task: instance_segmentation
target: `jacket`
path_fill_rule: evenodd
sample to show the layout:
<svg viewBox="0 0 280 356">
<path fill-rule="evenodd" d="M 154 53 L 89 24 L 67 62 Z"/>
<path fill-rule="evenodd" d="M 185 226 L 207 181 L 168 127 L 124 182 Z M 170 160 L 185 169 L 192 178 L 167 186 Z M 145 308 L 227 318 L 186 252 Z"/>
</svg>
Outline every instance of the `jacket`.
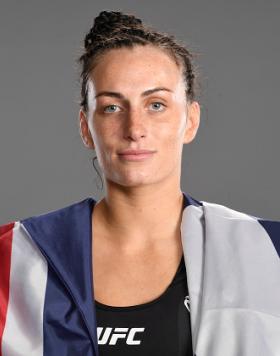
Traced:
<svg viewBox="0 0 280 356">
<path fill-rule="evenodd" d="M 196 356 L 280 356 L 280 221 L 268 220 L 235 210 L 220 204 L 196 200 L 183 191 L 184 205 L 181 226 L 181 235 L 188 283 L 193 353 Z M 7 223 L 0 227 L 0 356 L 98 356 L 97 322 L 95 313 L 91 247 L 92 237 L 91 215 L 96 201 L 91 196 L 65 207 L 42 214 Z"/>
</svg>

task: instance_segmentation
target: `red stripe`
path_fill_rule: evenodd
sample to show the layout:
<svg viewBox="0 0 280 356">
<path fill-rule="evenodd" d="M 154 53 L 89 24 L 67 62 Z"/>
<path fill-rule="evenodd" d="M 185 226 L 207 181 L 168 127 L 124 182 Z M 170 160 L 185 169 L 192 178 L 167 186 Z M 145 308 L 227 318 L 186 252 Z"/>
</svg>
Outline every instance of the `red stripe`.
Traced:
<svg viewBox="0 0 280 356">
<path fill-rule="evenodd" d="M 13 229 L 16 222 L 12 222 L 7 224 L 0 226 L 0 254 L 1 258 L 0 279 L 0 338 L 0 356 L 2 356 L 2 338 L 4 330 L 6 319 L 8 303 L 9 295 L 9 287 L 10 273 L 11 257 L 12 247 Z"/>
</svg>

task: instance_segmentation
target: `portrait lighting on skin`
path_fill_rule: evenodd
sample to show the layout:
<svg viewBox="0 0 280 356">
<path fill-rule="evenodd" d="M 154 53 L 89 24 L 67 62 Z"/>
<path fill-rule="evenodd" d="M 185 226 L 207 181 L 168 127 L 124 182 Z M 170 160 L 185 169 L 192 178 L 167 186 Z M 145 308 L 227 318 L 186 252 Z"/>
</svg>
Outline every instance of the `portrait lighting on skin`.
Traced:
<svg viewBox="0 0 280 356">
<path fill-rule="evenodd" d="M 186 86 L 182 73 L 181 67 L 176 64 L 172 58 L 162 50 L 149 45 L 143 46 L 137 46 L 130 48 L 113 49 L 106 52 L 91 71 L 88 82 L 88 111 L 80 110 L 80 131 L 86 147 L 95 150 L 106 181 L 106 198 L 94 208 L 102 207 L 102 214 L 106 221 L 110 221 L 110 227 L 114 228 L 114 220 L 130 233 L 124 235 L 123 229 L 121 237 L 125 242 L 124 236 L 128 235 L 131 242 L 136 240 L 131 238 L 138 231 L 139 241 L 150 240 L 153 233 L 165 235 L 167 225 L 161 226 L 158 233 L 154 224 L 159 212 L 159 201 L 161 207 L 162 221 L 181 210 L 182 198 L 180 187 L 181 165 L 183 144 L 191 142 L 195 137 L 199 124 L 200 113 L 198 101 L 189 102 L 186 97 Z M 149 153 L 139 155 L 140 150 L 148 150 Z M 126 150 L 134 150 L 134 154 L 127 154 Z M 132 218 L 135 222 L 133 226 L 129 223 Z"/>
</svg>

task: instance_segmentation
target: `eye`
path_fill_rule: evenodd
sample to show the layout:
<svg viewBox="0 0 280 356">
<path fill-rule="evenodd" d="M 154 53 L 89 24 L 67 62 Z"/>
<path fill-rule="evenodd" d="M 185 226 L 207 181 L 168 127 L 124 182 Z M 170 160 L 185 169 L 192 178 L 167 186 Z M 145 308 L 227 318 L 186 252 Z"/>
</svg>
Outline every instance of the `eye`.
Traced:
<svg viewBox="0 0 280 356">
<path fill-rule="evenodd" d="M 110 104 L 112 105 L 109 105 L 105 107 L 104 108 L 104 112 L 108 112 L 106 113 L 110 112 L 108 113 L 117 112 L 115 110 L 111 111 L 108 111 L 105 109 L 110 108 L 112 109 L 113 107 L 113 109 L 118 107 L 118 106 L 114 104 Z"/>
<path fill-rule="evenodd" d="M 150 105 L 155 105 L 153 106 L 157 109 L 155 111 L 162 111 L 164 110 L 164 108 L 160 109 L 161 107 L 163 107 L 167 106 L 160 102 L 154 102 Z M 159 109 L 161 110 L 158 110 L 158 107 Z"/>
</svg>

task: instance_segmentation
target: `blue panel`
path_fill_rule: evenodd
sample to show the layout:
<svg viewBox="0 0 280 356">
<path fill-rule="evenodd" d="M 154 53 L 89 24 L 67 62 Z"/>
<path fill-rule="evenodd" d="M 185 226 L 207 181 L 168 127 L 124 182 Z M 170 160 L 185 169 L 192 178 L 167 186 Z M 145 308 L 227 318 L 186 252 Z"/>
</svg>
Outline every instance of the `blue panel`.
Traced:
<svg viewBox="0 0 280 356">
<path fill-rule="evenodd" d="M 273 243 L 275 248 L 277 252 L 279 257 L 280 257 L 280 221 L 274 221 L 270 220 L 258 219 L 258 221 L 265 229 L 271 239 L 272 243 Z"/>
<path fill-rule="evenodd" d="M 46 294 L 45 298 L 43 332 L 44 330 L 44 356 L 57 355 L 64 356 L 73 355 L 96 356 L 92 342 L 84 323 L 84 321 L 71 296 L 58 278 L 56 273 L 49 266 Z"/>
<path fill-rule="evenodd" d="M 92 280 L 92 257 L 91 238 L 92 234 L 91 215 L 96 201 L 92 198 L 88 198 L 66 207 L 40 215 L 27 218 L 21 221 L 45 257 L 48 263 L 48 276 L 45 306 L 45 315 L 46 325 L 44 325 L 46 348 L 52 350 L 57 345 L 56 352 L 46 352 L 45 355 L 75 355 L 98 356 L 98 351 L 96 321 Z M 75 352 L 74 343 L 70 343 L 70 349 L 65 351 L 68 346 L 65 342 L 67 335 L 66 330 L 77 342 L 80 352 Z M 91 354 L 87 349 L 91 345 Z"/>
</svg>

